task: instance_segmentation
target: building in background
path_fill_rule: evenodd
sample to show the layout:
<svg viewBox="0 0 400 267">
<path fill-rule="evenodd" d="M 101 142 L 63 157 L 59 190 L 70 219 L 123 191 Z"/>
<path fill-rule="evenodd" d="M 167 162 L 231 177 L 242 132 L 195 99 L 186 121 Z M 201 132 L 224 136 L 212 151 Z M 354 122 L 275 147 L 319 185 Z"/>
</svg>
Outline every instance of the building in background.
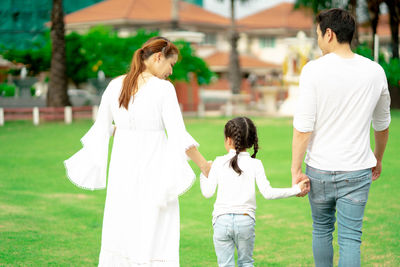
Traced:
<svg viewBox="0 0 400 267">
<path fill-rule="evenodd" d="M 104 25 L 109 26 L 118 31 L 119 36 L 127 36 L 133 34 L 138 29 L 158 30 L 161 35 L 168 35 L 172 30 L 176 30 L 174 19 L 178 21 L 178 28 L 180 32 L 198 32 L 204 36 L 202 42 L 194 44 L 197 55 L 205 60 L 213 71 L 217 73 L 218 77 L 211 85 L 199 89 L 210 90 L 229 91 L 227 76 L 230 47 L 228 39 L 228 31 L 230 24 L 229 18 L 217 14 L 203 8 L 203 1 L 192 1 L 194 4 L 183 1 L 178 1 L 177 16 L 173 16 L 173 0 L 107 0 L 69 14 L 65 18 L 67 31 L 73 31 L 84 32 L 96 25 Z M 306 35 L 310 35 L 312 28 L 312 18 L 301 11 L 293 11 L 293 3 L 282 3 L 241 19 L 237 21 L 240 37 L 238 45 L 242 70 L 242 93 L 249 95 L 250 101 L 258 101 L 262 95 L 254 92 L 256 86 L 275 85 L 280 84 L 283 76 L 283 65 L 291 48 L 290 38 L 296 38 L 298 31 L 304 31 Z M 192 99 L 193 105 L 187 103 L 190 99 L 177 89 L 178 95 L 184 108 L 196 106 L 197 101 Z M 195 99 L 198 91 L 195 87 L 190 95 Z"/>
<path fill-rule="evenodd" d="M 179 38 L 180 34 L 193 37 L 193 42 L 197 55 L 205 60 L 218 77 L 211 85 L 201 88 L 191 83 L 187 94 L 183 85 L 178 86 L 182 92 L 177 92 L 184 109 L 195 109 L 200 101 L 198 95 L 201 90 L 229 91 L 227 77 L 230 46 L 228 36 L 230 18 L 219 14 L 227 14 L 216 8 L 227 5 L 229 1 L 206 0 L 82 0 L 78 1 L 64 1 L 66 32 L 76 31 L 82 33 L 97 25 L 109 26 L 117 31 L 120 36 L 128 36 L 135 33 L 137 29 L 156 30 L 172 39 Z M 290 98 L 290 85 L 298 83 L 298 76 L 302 67 L 307 61 L 320 55 L 315 38 L 315 27 L 311 14 L 304 10 L 294 10 L 293 1 L 273 0 L 269 1 L 252 1 L 240 4 L 237 23 L 240 36 L 238 47 L 243 79 L 242 84 L 243 94 L 250 94 L 251 102 L 267 96 L 262 94 L 267 92 L 269 99 L 273 88 L 278 102 L 284 102 L 285 98 Z M 3 0 L 4 4 L 0 8 L 3 22 L 0 26 L 0 42 L 22 46 L 25 42 L 30 42 L 46 30 L 44 23 L 50 21 L 51 0 L 21 1 Z M 390 49 L 390 29 L 387 15 L 382 15 L 378 27 L 378 31 L 384 51 Z M 371 40 L 369 27 L 360 27 L 360 40 Z M 256 87 L 261 88 L 259 93 L 253 93 Z M 178 3 L 175 9 L 173 3 Z"/>
</svg>

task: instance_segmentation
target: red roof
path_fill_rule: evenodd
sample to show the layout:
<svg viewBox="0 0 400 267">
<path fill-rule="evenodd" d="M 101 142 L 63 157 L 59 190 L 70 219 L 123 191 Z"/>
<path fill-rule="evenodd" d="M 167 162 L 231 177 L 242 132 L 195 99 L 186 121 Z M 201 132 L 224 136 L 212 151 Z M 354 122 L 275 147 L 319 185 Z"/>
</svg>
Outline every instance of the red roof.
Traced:
<svg viewBox="0 0 400 267">
<path fill-rule="evenodd" d="M 264 61 L 262 61 L 254 57 L 246 55 L 239 55 L 239 61 L 242 68 L 281 68 L 281 66 L 273 63 L 269 63 Z M 228 67 L 229 63 L 229 53 L 223 52 L 216 52 L 210 56 L 205 58 L 206 63 L 211 67 Z"/>
<path fill-rule="evenodd" d="M 93 5 L 81 10 L 68 14 L 65 18 L 66 24 L 90 22 L 99 22 L 113 20 L 122 20 L 140 22 L 167 22 L 172 20 L 172 0 L 107 0 L 94 5 Z M 230 21 L 226 18 L 217 14 L 213 13 L 195 5 L 180 0 L 179 5 L 179 21 L 190 23 L 212 24 L 223 25 L 229 25 Z"/>
<path fill-rule="evenodd" d="M 312 16 L 305 11 L 307 10 L 300 9 L 294 10 L 294 3 L 282 3 L 254 14 L 238 20 L 238 24 L 247 28 L 276 28 L 299 29 L 308 29 L 312 28 L 313 22 Z"/>
</svg>

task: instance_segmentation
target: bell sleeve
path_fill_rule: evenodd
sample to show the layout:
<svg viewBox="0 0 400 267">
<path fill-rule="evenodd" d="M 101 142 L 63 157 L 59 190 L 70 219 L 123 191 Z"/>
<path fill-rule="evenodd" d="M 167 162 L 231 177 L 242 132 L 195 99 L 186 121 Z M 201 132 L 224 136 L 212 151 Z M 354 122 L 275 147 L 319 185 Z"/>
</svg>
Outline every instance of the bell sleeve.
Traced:
<svg viewBox="0 0 400 267">
<path fill-rule="evenodd" d="M 101 189 L 106 187 L 107 166 L 108 160 L 108 154 L 109 140 L 113 130 L 114 129 L 112 123 L 113 119 L 110 107 L 110 92 L 112 88 L 112 81 L 103 94 L 95 122 L 89 130 L 81 139 L 82 146 L 84 147 L 68 159 L 64 161 L 67 176 L 71 181 L 73 183 L 79 187 L 90 190 Z"/>
<path fill-rule="evenodd" d="M 166 82 L 164 93 L 162 108 L 162 118 L 164 126 L 167 132 L 167 155 L 164 166 L 165 177 L 163 182 L 166 190 L 165 200 L 168 201 L 181 195 L 187 191 L 193 184 L 195 180 L 195 175 L 188 162 L 189 159 L 186 154 L 186 150 L 194 146 L 198 148 L 199 144 L 194 139 L 186 130 L 174 87 L 170 82 Z"/>
</svg>

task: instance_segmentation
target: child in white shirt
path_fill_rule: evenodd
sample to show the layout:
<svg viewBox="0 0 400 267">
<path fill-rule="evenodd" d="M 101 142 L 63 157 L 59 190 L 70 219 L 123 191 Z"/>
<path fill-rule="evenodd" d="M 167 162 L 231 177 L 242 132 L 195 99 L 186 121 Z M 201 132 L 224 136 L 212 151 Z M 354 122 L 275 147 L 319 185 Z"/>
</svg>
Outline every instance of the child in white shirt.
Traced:
<svg viewBox="0 0 400 267">
<path fill-rule="evenodd" d="M 238 253 L 238 266 L 253 266 L 254 261 L 252 256 L 253 252 L 255 235 L 255 211 L 256 207 L 255 188 L 256 183 L 262 195 L 267 199 L 287 198 L 298 194 L 305 190 L 307 186 L 308 180 L 304 180 L 295 185 L 291 188 L 272 188 L 266 177 L 262 163 L 260 160 L 255 159 L 258 149 L 258 140 L 256 128 L 253 122 L 248 117 L 237 117 L 227 122 L 224 129 L 225 141 L 225 147 L 228 152 L 228 154 L 216 158 L 212 165 L 208 178 L 202 175 L 200 177 L 200 183 L 202 194 L 207 198 L 213 196 L 218 185 L 217 199 L 214 205 L 213 218 L 213 225 L 214 231 L 213 240 L 219 266 L 235 266 L 234 254 L 236 245 Z M 252 147 L 254 148 L 254 152 L 251 156 L 246 150 Z"/>
</svg>

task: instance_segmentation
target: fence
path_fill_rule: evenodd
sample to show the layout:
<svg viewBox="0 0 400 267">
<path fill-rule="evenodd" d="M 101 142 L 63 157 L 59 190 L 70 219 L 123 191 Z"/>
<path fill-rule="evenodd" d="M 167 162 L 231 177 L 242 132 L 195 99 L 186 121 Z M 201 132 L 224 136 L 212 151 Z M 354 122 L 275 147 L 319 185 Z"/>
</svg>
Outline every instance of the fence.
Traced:
<svg viewBox="0 0 400 267">
<path fill-rule="evenodd" d="M 65 124 L 70 124 L 75 119 L 90 118 L 94 121 L 97 115 L 98 106 L 90 106 L 72 107 L 68 106 L 66 107 L 50 107 L 18 108 L 0 108 L 0 126 L 3 126 L 6 121 L 23 120 L 32 120 L 34 125 L 39 125 L 40 121 L 45 121 L 64 120 Z"/>
</svg>

